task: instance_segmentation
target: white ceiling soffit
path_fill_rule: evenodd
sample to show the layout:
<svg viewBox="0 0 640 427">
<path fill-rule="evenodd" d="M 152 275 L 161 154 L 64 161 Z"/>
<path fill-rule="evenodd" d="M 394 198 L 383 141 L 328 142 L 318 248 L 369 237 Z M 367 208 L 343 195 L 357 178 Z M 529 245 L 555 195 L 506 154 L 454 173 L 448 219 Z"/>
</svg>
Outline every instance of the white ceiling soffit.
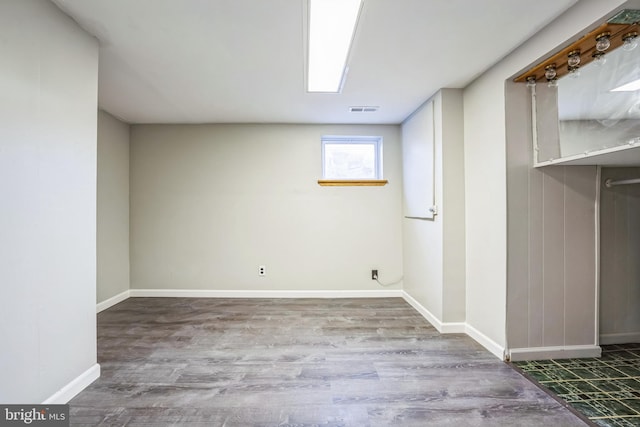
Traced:
<svg viewBox="0 0 640 427">
<path fill-rule="evenodd" d="M 306 93 L 304 80 L 306 31 L 306 0 L 53 0 L 60 8 L 100 41 L 99 102 L 101 108 L 130 123 L 400 123 L 439 88 L 462 88 L 578 0 L 537 0 L 534 7 L 530 0 L 365 0 L 350 58 L 348 75 L 341 94 Z M 348 109 L 354 105 L 376 105 L 380 110 L 370 114 L 353 114 Z"/>
</svg>

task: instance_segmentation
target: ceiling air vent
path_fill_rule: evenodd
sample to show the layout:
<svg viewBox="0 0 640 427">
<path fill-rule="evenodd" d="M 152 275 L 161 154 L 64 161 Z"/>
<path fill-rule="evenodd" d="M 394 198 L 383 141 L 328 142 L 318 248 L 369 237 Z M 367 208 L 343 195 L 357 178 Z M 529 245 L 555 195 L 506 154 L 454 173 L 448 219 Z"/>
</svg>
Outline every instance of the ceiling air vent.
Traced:
<svg viewBox="0 0 640 427">
<path fill-rule="evenodd" d="M 349 106 L 349 111 L 353 113 L 370 113 L 377 112 L 379 108 L 380 107 L 374 106 L 351 106 L 350 108 Z"/>
</svg>

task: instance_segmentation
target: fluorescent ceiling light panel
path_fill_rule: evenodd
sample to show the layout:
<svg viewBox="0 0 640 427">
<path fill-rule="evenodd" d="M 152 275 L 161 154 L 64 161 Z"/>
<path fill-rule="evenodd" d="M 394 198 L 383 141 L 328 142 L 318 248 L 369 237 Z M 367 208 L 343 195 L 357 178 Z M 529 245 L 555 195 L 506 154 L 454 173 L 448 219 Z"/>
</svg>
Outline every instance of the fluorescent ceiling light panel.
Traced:
<svg viewBox="0 0 640 427">
<path fill-rule="evenodd" d="M 623 85 L 611 90 L 611 92 L 628 92 L 640 90 L 640 78 L 629 83 Z"/>
<path fill-rule="evenodd" d="M 346 63 L 353 38 L 362 0 L 309 0 L 309 25 L 308 92 L 331 92 L 336 93 L 340 91 L 345 73 Z"/>
</svg>

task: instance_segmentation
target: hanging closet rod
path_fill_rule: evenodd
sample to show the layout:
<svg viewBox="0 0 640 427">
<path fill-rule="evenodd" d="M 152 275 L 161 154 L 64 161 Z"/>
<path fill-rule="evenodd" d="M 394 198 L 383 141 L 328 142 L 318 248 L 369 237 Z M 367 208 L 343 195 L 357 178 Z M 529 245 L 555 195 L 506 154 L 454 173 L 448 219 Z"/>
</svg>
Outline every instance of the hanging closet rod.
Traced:
<svg viewBox="0 0 640 427">
<path fill-rule="evenodd" d="M 605 186 L 609 188 L 615 186 L 623 185 L 636 184 L 640 184 L 640 178 L 636 179 L 619 180 L 615 181 L 610 178 L 605 181 Z"/>
</svg>

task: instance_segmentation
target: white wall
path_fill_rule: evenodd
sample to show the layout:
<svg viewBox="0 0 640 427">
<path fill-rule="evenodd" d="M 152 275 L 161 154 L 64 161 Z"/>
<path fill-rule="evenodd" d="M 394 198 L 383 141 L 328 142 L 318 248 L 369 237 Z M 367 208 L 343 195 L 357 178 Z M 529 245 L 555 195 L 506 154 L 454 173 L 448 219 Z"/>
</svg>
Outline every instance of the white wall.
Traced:
<svg viewBox="0 0 640 427">
<path fill-rule="evenodd" d="M 382 288 L 370 276 L 370 269 L 379 269 L 381 281 L 392 282 L 402 277 L 401 151 L 399 126 L 236 125 L 135 125 L 131 134 L 131 289 L 266 290 L 378 290 Z M 342 135 L 381 135 L 384 139 L 384 176 L 390 183 L 383 187 L 320 187 L 317 182 L 321 175 L 321 138 L 323 134 Z M 258 265 L 266 265 L 266 277 L 258 277 Z"/>
<path fill-rule="evenodd" d="M 442 180 L 443 184 L 442 215 L 444 230 L 443 251 L 444 255 L 443 276 L 444 281 L 443 298 L 443 322 L 461 322 L 466 320 L 466 290 L 465 281 L 466 277 L 465 230 L 465 181 L 464 160 L 463 91 L 455 89 L 443 89 L 441 93 L 442 99 L 442 141 L 443 163 Z"/>
<path fill-rule="evenodd" d="M 96 140 L 98 44 L 47 0 L 0 1 L 0 4 L 0 111 L 0 255 L 0 403 L 38 403 L 48 399 L 83 373 L 92 370 L 97 375 L 96 354 Z"/>
<path fill-rule="evenodd" d="M 97 303 L 103 302 L 128 290 L 130 269 L 129 264 L 129 126 L 103 111 L 98 111 L 97 153 Z"/>
<path fill-rule="evenodd" d="M 403 222 L 404 290 L 435 318 L 436 327 L 443 331 L 448 323 L 465 322 L 464 204 L 464 185 L 462 119 L 462 90 L 443 89 L 402 124 L 402 132 L 405 181 L 404 208 L 407 216 L 407 199 L 412 196 L 408 191 L 425 191 L 422 187 L 408 185 L 407 181 L 413 175 L 412 167 L 431 167 L 410 162 L 417 145 L 425 145 L 430 152 L 435 145 L 434 180 L 435 200 L 439 213 L 432 219 L 405 218 Z M 430 129 L 433 122 L 435 129 Z"/>
<path fill-rule="evenodd" d="M 405 216 L 412 216 L 420 211 L 411 206 L 413 199 L 421 200 L 421 210 L 427 215 L 427 209 L 432 202 L 439 203 L 442 199 L 442 152 L 441 97 L 439 92 L 435 97 L 427 101 L 402 124 L 403 180 L 403 211 Z M 434 323 L 443 322 L 443 235 L 442 214 L 430 218 L 411 217 L 403 219 L 403 264 L 404 274 L 403 289 L 436 319 Z M 426 151 L 423 161 L 433 163 L 423 165 L 415 163 L 416 151 Z M 434 200 L 420 192 L 430 192 L 433 188 Z M 423 176 L 420 173 L 420 169 L 430 171 Z M 436 139 L 436 128 L 440 137 Z M 438 118 L 437 123 L 435 119 L 436 109 Z"/>
<path fill-rule="evenodd" d="M 582 0 L 559 18 L 481 76 L 464 90 L 465 133 L 466 247 L 466 309 L 467 323 L 485 337 L 504 348 L 506 344 L 506 278 L 507 262 L 506 153 L 506 127 L 505 82 L 566 41 L 583 33 L 584 27 L 591 27 L 606 14 L 623 3 L 618 0 Z"/>
<path fill-rule="evenodd" d="M 504 94 L 504 75 L 500 65 L 484 75 L 464 91 L 464 132 L 466 231 L 466 322 L 501 348 L 505 348 L 506 266 L 506 202 Z"/>
</svg>

